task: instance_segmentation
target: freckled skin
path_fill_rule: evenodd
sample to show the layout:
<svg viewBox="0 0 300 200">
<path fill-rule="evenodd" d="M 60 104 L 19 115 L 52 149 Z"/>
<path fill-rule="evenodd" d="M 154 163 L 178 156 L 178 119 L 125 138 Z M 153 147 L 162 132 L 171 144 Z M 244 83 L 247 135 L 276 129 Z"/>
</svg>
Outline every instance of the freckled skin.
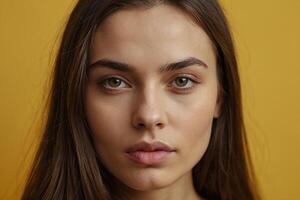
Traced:
<svg viewBox="0 0 300 200">
<path fill-rule="evenodd" d="M 134 199 L 182 199 L 200 199 L 193 190 L 191 170 L 201 158 L 207 149 L 211 133 L 212 119 L 219 116 L 218 87 L 216 68 L 216 59 L 211 42 L 202 28 L 197 25 L 185 14 L 174 7 L 164 5 L 160 5 L 147 10 L 138 8 L 119 11 L 108 17 L 99 27 L 92 42 L 90 54 L 90 64 L 104 58 L 126 63 L 135 67 L 136 73 L 132 74 L 106 68 L 94 68 L 88 72 L 88 82 L 85 109 L 89 125 L 92 131 L 95 145 L 104 165 L 118 180 L 124 184 L 125 189 L 129 191 Z M 139 141 L 161 141 L 177 149 L 175 153 L 158 165 L 154 166 L 139 166 L 128 159 L 124 154 L 125 149 Z M 189 57 L 196 57 L 208 64 L 207 68 L 194 65 L 175 71 L 159 74 L 156 70 L 163 64 L 177 61 Z M 183 74 L 192 75 L 199 83 L 195 83 L 195 87 L 187 92 L 181 92 L 180 87 L 174 85 L 175 78 Z M 116 76 L 127 82 L 110 91 L 99 84 L 99 79 L 107 75 Z M 139 123 L 144 124 L 143 128 L 136 128 Z M 167 87 L 172 81 L 173 87 Z"/>
</svg>

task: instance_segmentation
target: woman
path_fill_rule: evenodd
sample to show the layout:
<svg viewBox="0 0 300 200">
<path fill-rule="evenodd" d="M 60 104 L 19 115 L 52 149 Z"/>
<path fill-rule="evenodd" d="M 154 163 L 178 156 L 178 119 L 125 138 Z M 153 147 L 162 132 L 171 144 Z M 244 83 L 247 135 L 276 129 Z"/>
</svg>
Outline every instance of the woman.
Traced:
<svg viewBox="0 0 300 200">
<path fill-rule="evenodd" d="M 22 199 L 48 199 L 104 199 L 180 200 L 212 199 L 233 200 L 250 200 L 259 199 L 246 140 L 242 112 L 240 85 L 235 53 L 227 23 L 218 1 L 212 0 L 80 0 L 73 11 L 66 27 L 56 61 L 52 89 L 49 98 L 49 113 L 43 137 L 31 172 Z"/>
</svg>

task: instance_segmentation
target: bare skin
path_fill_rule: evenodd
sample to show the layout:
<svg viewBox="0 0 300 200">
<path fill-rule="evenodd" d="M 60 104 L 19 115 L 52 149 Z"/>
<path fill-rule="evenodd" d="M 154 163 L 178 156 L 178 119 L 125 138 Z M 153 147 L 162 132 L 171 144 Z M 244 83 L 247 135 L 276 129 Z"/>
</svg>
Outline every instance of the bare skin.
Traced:
<svg viewBox="0 0 300 200">
<path fill-rule="evenodd" d="M 216 69 L 216 57 L 210 40 L 201 27 L 197 25 L 183 12 L 173 7 L 165 5 L 160 5 L 149 9 L 136 8 L 119 11 L 108 17 L 99 27 L 92 42 L 89 61 L 91 65 L 88 71 L 88 82 L 85 108 L 89 125 L 92 131 L 95 145 L 104 165 L 123 185 L 122 189 L 128 193 L 131 200 L 196 200 L 203 199 L 196 193 L 192 179 L 192 168 L 199 162 L 206 150 L 210 139 L 213 118 L 218 118 L 219 112 L 218 83 Z M 160 141 L 175 149 L 167 158 L 154 165 L 142 165 L 134 162 L 127 157 L 124 152 L 128 147 L 142 141 L 151 142 Z M 162 72 L 162 67 L 169 63 L 173 63 L 185 60 L 190 59 L 186 66 L 175 70 Z M 120 70 L 110 67 L 112 62 L 118 62 L 127 64 L 131 70 Z M 104 59 L 111 62 L 97 62 Z"/>
</svg>

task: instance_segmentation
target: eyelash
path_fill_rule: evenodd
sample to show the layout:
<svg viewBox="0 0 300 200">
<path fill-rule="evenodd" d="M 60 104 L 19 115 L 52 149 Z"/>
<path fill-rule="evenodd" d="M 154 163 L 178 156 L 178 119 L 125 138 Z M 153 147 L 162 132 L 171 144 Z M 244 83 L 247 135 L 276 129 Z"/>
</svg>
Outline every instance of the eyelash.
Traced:
<svg viewBox="0 0 300 200">
<path fill-rule="evenodd" d="M 189 82 L 185 85 L 189 85 L 187 84 L 190 83 L 192 84 L 192 86 L 185 88 L 184 87 L 182 88 L 178 87 L 179 90 L 182 91 L 186 91 L 190 90 L 194 88 L 196 84 L 199 84 L 199 82 L 193 79 L 188 76 L 184 75 L 180 76 L 178 76 L 170 83 L 172 84 L 168 84 L 168 86 L 173 84 L 172 83 L 176 80 L 180 78 L 184 78 L 188 79 Z M 119 89 L 117 88 L 112 88 L 112 87 L 110 88 L 106 87 L 107 84 L 109 80 L 113 79 L 117 80 L 121 80 L 122 82 L 126 82 L 121 78 L 113 76 L 110 77 L 108 77 L 99 82 L 100 85 L 106 89 L 111 90 L 113 91 Z M 126 84 L 128 85 L 127 82 Z"/>
</svg>

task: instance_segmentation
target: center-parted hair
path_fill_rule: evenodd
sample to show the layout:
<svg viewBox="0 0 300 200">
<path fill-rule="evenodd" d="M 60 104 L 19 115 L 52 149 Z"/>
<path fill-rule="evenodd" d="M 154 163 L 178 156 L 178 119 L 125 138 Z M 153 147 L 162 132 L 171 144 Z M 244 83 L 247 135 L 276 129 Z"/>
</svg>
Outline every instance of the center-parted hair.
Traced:
<svg viewBox="0 0 300 200">
<path fill-rule="evenodd" d="M 202 158 L 193 169 L 193 182 L 197 193 L 208 200 L 260 200 L 248 148 L 243 117 L 240 82 L 235 52 L 232 38 L 226 18 L 220 5 L 217 0 L 79 0 L 68 20 L 57 55 L 52 77 L 52 83 L 47 102 L 47 116 L 42 134 L 40 145 L 35 157 L 31 172 L 28 177 L 22 200 L 116 200 L 122 198 L 118 190 L 116 180 L 101 163 L 93 144 L 92 133 L 87 122 L 84 106 L 87 84 L 87 70 L 90 46 L 96 30 L 104 19 L 113 13 L 123 9 L 138 8 L 149 9 L 160 4 L 170 5 L 180 9 L 185 13 L 204 30 L 212 42 L 217 59 L 217 74 L 219 85 L 219 95 L 222 101 L 220 116 L 213 121 L 212 135 L 207 149 Z"/>
</svg>

